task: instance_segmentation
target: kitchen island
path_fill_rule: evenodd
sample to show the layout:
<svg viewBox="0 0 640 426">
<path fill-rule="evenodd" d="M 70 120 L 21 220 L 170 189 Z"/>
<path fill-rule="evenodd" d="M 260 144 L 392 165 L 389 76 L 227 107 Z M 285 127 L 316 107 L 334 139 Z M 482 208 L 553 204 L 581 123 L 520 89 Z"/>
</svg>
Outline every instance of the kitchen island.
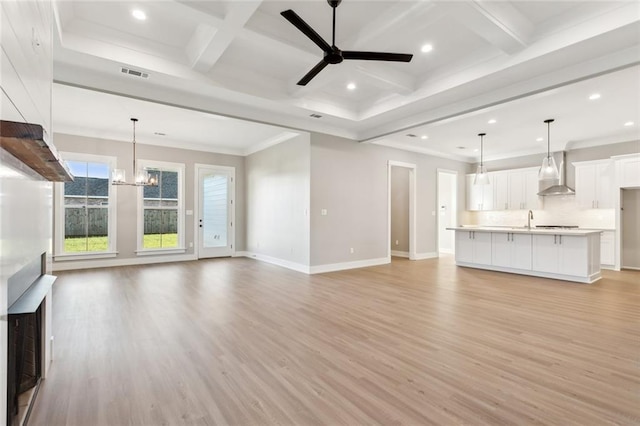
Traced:
<svg viewBox="0 0 640 426">
<path fill-rule="evenodd" d="M 545 229 L 509 227 L 463 227 L 446 228 L 455 231 L 455 254 L 456 264 L 460 266 L 542 277 L 584 283 L 593 283 L 601 278 L 600 259 L 600 230 L 566 229 Z"/>
</svg>

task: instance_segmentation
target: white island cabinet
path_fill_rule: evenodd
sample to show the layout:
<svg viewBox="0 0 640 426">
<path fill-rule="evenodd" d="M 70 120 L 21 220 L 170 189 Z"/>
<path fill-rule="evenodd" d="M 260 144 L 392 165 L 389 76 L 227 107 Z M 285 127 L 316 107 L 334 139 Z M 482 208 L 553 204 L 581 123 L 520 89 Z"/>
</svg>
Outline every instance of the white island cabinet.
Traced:
<svg viewBox="0 0 640 426">
<path fill-rule="evenodd" d="M 600 263 L 600 230 L 556 230 L 517 228 L 483 227 L 458 227 L 448 229 L 456 231 L 456 263 L 461 266 L 485 269 L 586 283 L 591 283 L 601 278 Z"/>
</svg>

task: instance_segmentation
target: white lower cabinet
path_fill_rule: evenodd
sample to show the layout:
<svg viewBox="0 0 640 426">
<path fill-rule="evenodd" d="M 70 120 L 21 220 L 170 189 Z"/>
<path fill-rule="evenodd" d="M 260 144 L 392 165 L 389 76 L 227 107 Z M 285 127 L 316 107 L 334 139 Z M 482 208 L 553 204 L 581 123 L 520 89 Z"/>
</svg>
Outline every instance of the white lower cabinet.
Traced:
<svg viewBox="0 0 640 426">
<path fill-rule="evenodd" d="M 474 263 L 484 263 L 491 264 L 491 234 L 486 232 L 464 231 L 456 231 L 455 253 L 457 262 Z"/>
<path fill-rule="evenodd" d="M 589 259 L 588 240 L 584 237 L 561 235 L 533 235 L 533 257 L 533 269 L 538 271 L 558 274 L 576 276 L 587 276 L 589 271 Z"/>
<path fill-rule="evenodd" d="M 531 235 L 526 234 L 504 233 L 492 233 L 492 265 L 509 268 L 528 270 L 532 270 L 532 242 Z"/>
<path fill-rule="evenodd" d="M 568 235 L 553 234 L 535 230 L 510 232 L 496 229 L 472 230 L 465 228 L 448 228 L 456 230 L 456 263 L 462 266 L 483 269 L 586 283 L 592 283 L 601 278 L 600 231 L 583 231 Z"/>
<path fill-rule="evenodd" d="M 615 264 L 615 231 L 603 231 L 601 234 L 601 247 L 600 245 L 601 263 L 603 265 L 607 265 L 611 266 Z"/>
</svg>

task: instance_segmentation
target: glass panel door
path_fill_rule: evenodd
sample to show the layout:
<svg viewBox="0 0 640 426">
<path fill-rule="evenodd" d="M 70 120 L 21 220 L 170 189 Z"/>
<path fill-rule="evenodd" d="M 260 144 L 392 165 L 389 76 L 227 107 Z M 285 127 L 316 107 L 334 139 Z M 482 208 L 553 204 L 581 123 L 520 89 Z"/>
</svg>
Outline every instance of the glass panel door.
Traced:
<svg viewBox="0 0 640 426">
<path fill-rule="evenodd" d="M 199 241 L 198 258 L 229 256 L 233 253 L 233 189 L 234 169 L 224 169 L 200 167 L 198 172 L 199 180 L 199 215 L 198 219 Z"/>
</svg>

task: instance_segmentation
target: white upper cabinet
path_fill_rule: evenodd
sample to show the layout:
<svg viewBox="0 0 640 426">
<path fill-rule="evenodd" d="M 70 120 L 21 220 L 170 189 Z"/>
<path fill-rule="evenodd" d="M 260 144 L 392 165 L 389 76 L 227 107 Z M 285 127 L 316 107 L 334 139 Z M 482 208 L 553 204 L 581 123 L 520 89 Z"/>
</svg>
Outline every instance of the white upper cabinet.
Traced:
<svg viewBox="0 0 640 426">
<path fill-rule="evenodd" d="M 494 210 L 509 210 L 509 171 L 500 171 L 492 173 L 493 182 L 494 188 Z"/>
<path fill-rule="evenodd" d="M 575 182 L 576 200 L 579 206 L 586 209 L 594 209 L 613 208 L 613 199 L 612 195 L 613 189 L 613 165 L 612 160 L 602 160 L 572 163 L 575 167 Z"/>
<path fill-rule="evenodd" d="M 537 167 L 510 171 L 508 174 L 508 195 L 509 199 L 508 204 L 510 210 L 526 210 L 539 208 L 538 193 L 538 181 L 537 177 L 538 171 Z"/>
<path fill-rule="evenodd" d="M 475 174 L 470 174 L 466 176 L 466 185 L 467 189 L 466 193 L 467 197 L 467 210 L 474 211 L 493 210 L 493 177 L 491 173 L 489 176 L 490 180 L 490 184 L 482 184 L 478 185 L 474 184 Z"/>
</svg>

